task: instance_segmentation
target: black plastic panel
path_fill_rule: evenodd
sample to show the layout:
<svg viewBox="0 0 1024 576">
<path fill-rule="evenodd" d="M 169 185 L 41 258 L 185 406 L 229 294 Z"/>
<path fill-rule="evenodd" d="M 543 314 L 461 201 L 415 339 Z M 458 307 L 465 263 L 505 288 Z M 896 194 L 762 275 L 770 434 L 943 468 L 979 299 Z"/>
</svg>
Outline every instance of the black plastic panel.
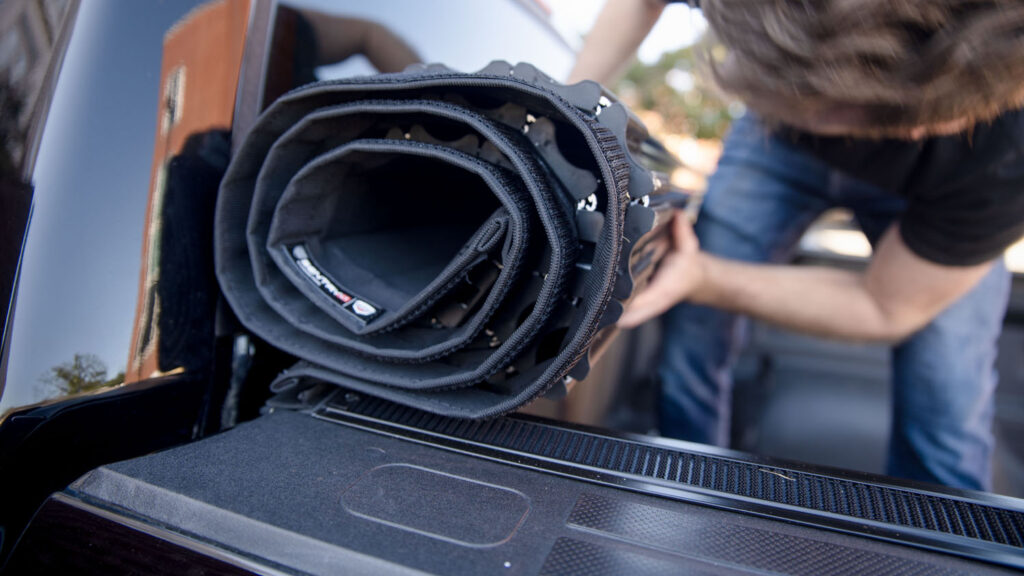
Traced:
<svg viewBox="0 0 1024 576">
<path fill-rule="evenodd" d="M 530 509 L 529 499 L 519 491 L 404 464 L 389 464 L 371 469 L 341 495 L 341 503 L 350 514 L 420 534 L 469 546 L 492 546 L 508 540 L 522 523 Z M 443 515 L 437 513 L 439 507 L 444 509 Z"/>
<path fill-rule="evenodd" d="M 30 529 L 20 539 L 17 551 L 4 568 L 4 574 L 19 575 L 35 574 L 48 576 L 57 574 L 94 575 L 110 576 L 144 574 L 155 576 L 199 575 L 208 576 L 249 576 L 257 573 L 232 563 L 213 550 L 197 550 L 184 543 L 161 538 L 145 530 L 141 530 L 65 498 L 58 497 L 47 501 L 37 514 Z"/>
<path fill-rule="evenodd" d="M 540 573 L 544 576 L 618 576 L 626 574 L 638 574 L 663 576 L 677 576 L 681 574 L 696 576 L 732 574 L 750 574 L 745 571 L 732 572 L 720 566 L 711 567 L 698 562 L 691 562 L 679 557 L 668 556 L 651 551 L 630 548 L 608 544 L 598 544 L 564 537 L 557 540 Z"/>
<path fill-rule="evenodd" d="M 470 421 L 440 417 L 380 400 L 351 394 L 338 394 L 318 412 L 321 417 L 363 424 L 379 430 L 392 429 L 406 435 L 426 434 L 446 445 L 520 463 L 524 456 L 555 464 L 554 468 L 569 466 L 583 471 L 583 476 L 623 486 L 639 480 L 686 491 L 722 495 L 731 500 L 714 503 L 765 514 L 764 505 L 780 517 L 910 543 L 1024 567 L 1024 506 L 1014 499 L 990 497 L 987 503 L 980 494 L 951 491 L 947 494 L 923 485 L 917 489 L 799 469 L 766 461 L 759 462 L 684 449 L 671 445 L 603 435 L 515 416 L 484 421 Z"/>
<path fill-rule="evenodd" d="M 265 565 L 280 571 L 316 574 L 355 573 L 520 574 L 557 573 L 659 574 L 680 573 L 734 574 L 816 570 L 819 574 L 841 573 L 856 561 L 875 574 L 951 573 L 1001 574 L 1007 571 L 991 565 L 904 546 L 686 502 L 670 497 L 583 481 L 563 471 L 557 474 L 494 460 L 292 412 L 278 411 L 225 433 L 175 449 L 97 469 L 70 486 L 65 495 L 144 524 L 154 525 L 211 548 L 224 550 L 255 565 Z"/>
<path fill-rule="evenodd" d="M 777 573 L 812 576 L 823 574 L 846 575 L 872 574 L 931 575 L 941 576 L 964 573 L 926 563 L 909 561 L 890 555 L 867 552 L 855 548 L 748 527 L 738 527 L 707 522 L 705 518 L 689 515 L 659 507 L 612 499 L 592 494 L 583 494 L 567 520 L 570 526 L 608 536 L 634 544 L 670 552 L 691 549 L 691 553 L 709 561 Z"/>
</svg>

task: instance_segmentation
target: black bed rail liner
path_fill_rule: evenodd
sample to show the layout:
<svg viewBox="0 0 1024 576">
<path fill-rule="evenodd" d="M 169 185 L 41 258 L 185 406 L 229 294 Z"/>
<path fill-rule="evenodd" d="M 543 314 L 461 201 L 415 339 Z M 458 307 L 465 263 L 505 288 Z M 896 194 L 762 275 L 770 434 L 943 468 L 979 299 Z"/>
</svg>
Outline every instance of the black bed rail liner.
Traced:
<svg viewBox="0 0 1024 576">
<path fill-rule="evenodd" d="M 927 548 L 1024 568 L 1024 509 L 1020 500 L 983 493 L 957 490 L 875 476 L 765 459 L 737 452 L 682 442 L 566 425 L 524 415 L 477 421 L 447 418 L 348 392 L 335 393 L 314 412 L 319 417 L 506 462 L 681 500 L 784 519 L 843 532 Z"/>
</svg>

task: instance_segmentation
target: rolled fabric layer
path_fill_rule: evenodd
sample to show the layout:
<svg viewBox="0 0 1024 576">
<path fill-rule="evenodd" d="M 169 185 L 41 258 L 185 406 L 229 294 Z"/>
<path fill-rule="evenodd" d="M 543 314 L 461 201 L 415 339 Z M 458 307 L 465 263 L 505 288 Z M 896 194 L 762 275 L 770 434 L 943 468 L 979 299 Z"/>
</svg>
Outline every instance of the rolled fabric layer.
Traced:
<svg viewBox="0 0 1024 576">
<path fill-rule="evenodd" d="M 485 418 L 511 411 L 551 389 L 585 377 L 598 351 L 607 343 L 625 303 L 644 282 L 667 249 L 666 224 L 689 197 L 669 185 L 664 171 L 675 161 L 650 140 L 643 125 L 595 82 L 561 86 L 529 65 L 496 62 L 475 74 L 459 73 L 438 65 L 420 66 L 407 72 L 318 83 L 299 88 L 278 99 L 262 114 L 237 151 L 220 188 L 215 219 L 216 274 L 228 302 L 245 328 L 299 360 L 271 385 L 280 392 L 301 379 L 317 379 L 450 417 Z"/>
</svg>

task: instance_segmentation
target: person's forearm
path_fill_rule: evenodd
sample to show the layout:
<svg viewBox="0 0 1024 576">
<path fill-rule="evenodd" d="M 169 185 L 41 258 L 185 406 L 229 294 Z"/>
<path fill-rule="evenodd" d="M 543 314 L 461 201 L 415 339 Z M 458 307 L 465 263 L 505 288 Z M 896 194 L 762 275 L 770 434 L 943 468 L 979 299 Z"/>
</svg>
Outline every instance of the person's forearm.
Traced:
<svg viewBox="0 0 1024 576">
<path fill-rule="evenodd" d="M 421 61 L 420 57 L 408 43 L 385 26 L 372 21 L 331 16 L 310 11 L 301 11 L 313 29 L 318 47 L 317 65 L 328 65 L 343 61 L 352 55 L 363 54 L 379 72 L 398 72 L 410 65 Z"/>
<path fill-rule="evenodd" d="M 587 79 L 593 80 L 603 84 L 610 84 L 623 73 L 639 46 L 656 22 L 664 9 L 664 0 L 607 0 L 592 30 L 588 34 L 567 82 L 572 83 Z"/>
<path fill-rule="evenodd" d="M 795 330 L 833 338 L 868 341 L 899 341 L 922 326 L 928 320 L 895 316 L 881 307 L 867 288 L 863 275 L 855 272 L 822 267 L 756 264 L 723 259 L 702 253 L 705 278 L 700 287 L 690 296 L 690 301 L 747 315 Z"/>
<path fill-rule="evenodd" d="M 633 298 L 619 322 L 625 328 L 635 327 L 685 300 L 751 316 L 800 331 L 849 340 L 899 341 L 921 328 L 976 285 L 991 269 L 995 260 L 967 266 L 950 266 L 931 262 L 915 254 L 901 239 L 899 224 L 892 225 L 876 244 L 872 260 L 863 273 L 816 267 L 754 264 L 720 258 L 701 251 L 697 238 L 687 218 L 677 215 L 672 224 L 672 248 L 661 262 L 650 283 Z"/>
</svg>

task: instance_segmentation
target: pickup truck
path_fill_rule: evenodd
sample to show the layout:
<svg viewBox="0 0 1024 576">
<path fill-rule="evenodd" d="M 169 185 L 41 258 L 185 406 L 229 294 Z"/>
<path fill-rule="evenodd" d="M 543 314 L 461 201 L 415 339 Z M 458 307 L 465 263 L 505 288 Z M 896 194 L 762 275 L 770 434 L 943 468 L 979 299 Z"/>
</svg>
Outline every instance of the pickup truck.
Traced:
<svg viewBox="0 0 1024 576">
<path fill-rule="evenodd" d="M 8 0 L 0 4 L 0 98 L 3 108 L 0 178 L 0 301 L 4 315 L 0 375 L 0 567 L 9 574 L 669 574 L 933 574 L 1002 574 L 1024 569 L 1024 501 L 1012 497 L 955 490 L 580 424 L 611 425 L 610 406 L 631 403 L 648 375 L 653 336 L 644 329 L 620 338 L 585 383 L 531 411 L 484 421 L 444 418 L 315 381 L 272 396 L 268 384 L 295 359 L 244 330 L 226 305 L 213 275 L 213 205 L 227 160 L 263 108 L 289 89 L 314 80 L 396 70 L 417 59 L 475 71 L 494 59 L 531 62 L 554 77 L 565 77 L 574 57 L 571 47 L 550 25 L 544 5 L 536 0 L 451 1 L 181 0 L 157 3 Z"/>
</svg>

